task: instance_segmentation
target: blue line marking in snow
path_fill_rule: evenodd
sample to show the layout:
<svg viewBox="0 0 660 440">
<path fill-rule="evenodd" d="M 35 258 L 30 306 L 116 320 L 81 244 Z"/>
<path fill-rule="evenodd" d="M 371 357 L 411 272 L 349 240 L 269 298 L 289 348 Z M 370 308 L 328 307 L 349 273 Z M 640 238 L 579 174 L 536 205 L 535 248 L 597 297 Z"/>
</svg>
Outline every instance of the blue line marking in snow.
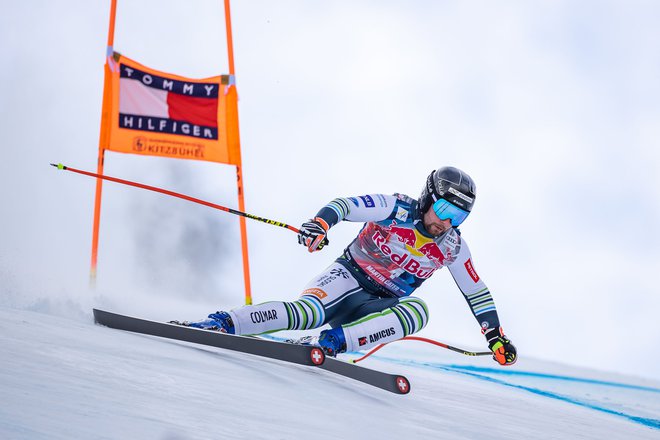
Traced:
<svg viewBox="0 0 660 440">
<path fill-rule="evenodd" d="M 660 389 L 649 387 L 599 380 L 549 374 L 513 370 L 509 370 L 463 365 L 447 365 L 445 366 L 455 369 L 493 374 L 513 376 L 522 376 L 569 381 L 592 384 L 624 388 L 629 389 L 660 393 Z"/>
<path fill-rule="evenodd" d="M 455 369 L 451 366 L 443 368 L 449 371 L 453 371 L 481 379 L 487 381 L 496 383 L 514 388 L 522 389 L 541 396 L 548 397 L 606 413 L 623 417 L 637 423 L 653 428 L 660 429 L 660 420 L 648 418 L 639 417 L 581 401 L 573 398 L 531 387 L 509 383 L 502 380 L 485 376 L 462 369 Z"/>
<path fill-rule="evenodd" d="M 500 370 L 489 368 L 460 365 L 447 365 L 376 356 L 372 356 L 380 360 L 400 364 L 447 371 L 470 376 L 481 380 L 527 391 L 542 396 L 551 398 L 624 418 L 651 428 L 660 429 L 660 419 L 645 418 L 636 416 L 578 400 L 570 397 L 536 388 L 510 383 L 500 379 L 490 377 L 478 373 L 489 373 L 513 376 L 522 376 L 561 380 L 567 380 L 592 384 L 618 387 L 651 392 L 660 392 L 659 389 L 619 383 L 539 373 L 517 371 L 513 370 Z"/>
<path fill-rule="evenodd" d="M 447 371 L 470 376 L 485 381 L 523 390 L 546 397 L 551 398 L 616 416 L 622 417 L 628 420 L 651 428 L 660 429 L 660 419 L 645 418 L 636 416 L 578 400 L 570 397 L 536 388 L 510 383 L 503 380 L 487 376 L 483 374 L 497 374 L 505 376 L 517 376 L 534 377 L 546 379 L 570 381 L 590 384 L 608 386 L 641 391 L 660 393 L 660 389 L 621 383 L 541 373 L 499 369 L 466 365 L 448 365 L 399 359 L 374 355 L 373 359 L 404 365 Z M 284 338 L 268 335 L 262 335 L 269 339 L 284 340 Z M 362 355 L 359 351 L 346 354 Z"/>
</svg>

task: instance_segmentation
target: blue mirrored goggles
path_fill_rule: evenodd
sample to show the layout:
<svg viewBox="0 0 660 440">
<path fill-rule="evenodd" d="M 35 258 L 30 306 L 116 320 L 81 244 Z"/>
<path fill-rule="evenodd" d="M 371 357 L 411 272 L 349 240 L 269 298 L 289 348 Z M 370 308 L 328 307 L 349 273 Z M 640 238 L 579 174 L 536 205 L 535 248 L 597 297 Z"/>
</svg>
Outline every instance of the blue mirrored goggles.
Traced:
<svg viewBox="0 0 660 440">
<path fill-rule="evenodd" d="M 438 217 L 442 220 L 450 219 L 452 226 L 458 226 L 469 216 L 469 212 L 462 209 L 453 204 L 446 200 L 441 198 L 435 202 L 432 206 L 434 211 Z"/>
</svg>

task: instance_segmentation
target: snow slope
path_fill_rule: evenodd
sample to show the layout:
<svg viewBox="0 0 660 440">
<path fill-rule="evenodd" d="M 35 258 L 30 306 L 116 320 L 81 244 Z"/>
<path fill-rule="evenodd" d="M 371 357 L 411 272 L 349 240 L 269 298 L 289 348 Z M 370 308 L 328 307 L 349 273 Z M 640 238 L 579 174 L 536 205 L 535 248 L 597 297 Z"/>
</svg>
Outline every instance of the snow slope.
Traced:
<svg viewBox="0 0 660 440">
<path fill-rule="evenodd" d="M 0 306 L 0 439 L 117 439 L 121 438 L 176 439 L 246 438 L 255 439 L 339 438 L 346 439 L 382 438 L 523 439 L 660 439 L 660 383 L 522 358 L 514 368 L 501 369 L 488 358 L 470 358 L 416 342 L 394 343 L 363 363 L 368 366 L 407 375 L 412 385 L 411 395 L 397 396 L 317 369 L 268 360 L 222 350 L 128 333 L 94 325 L 90 313 L 76 319 Z"/>
</svg>

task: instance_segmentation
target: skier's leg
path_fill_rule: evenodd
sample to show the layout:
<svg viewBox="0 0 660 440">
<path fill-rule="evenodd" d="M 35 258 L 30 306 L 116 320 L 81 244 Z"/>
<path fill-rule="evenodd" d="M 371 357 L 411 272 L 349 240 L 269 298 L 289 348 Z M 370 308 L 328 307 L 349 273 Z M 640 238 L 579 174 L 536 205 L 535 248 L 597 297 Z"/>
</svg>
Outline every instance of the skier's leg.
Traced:
<svg viewBox="0 0 660 440">
<path fill-rule="evenodd" d="M 397 304 L 382 311 L 371 313 L 359 319 L 331 330 L 326 330 L 321 333 L 319 342 L 323 345 L 324 339 L 328 339 L 330 345 L 337 345 L 333 343 L 339 339 L 345 346 L 333 346 L 330 350 L 336 352 L 362 350 L 369 349 L 379 344 L 397 340 L 421 330 L 428 323 L 428 309 L 424 301 L 415 297 L 406 297 L 400 299 Z"/>
<path fill-rule="evenodd" d="M 344 267 L 337 263 L 333 263 L 325 271 L 315 278 L 306 286 L 298 300 L 291 302 L 281 302 L 277 301 L 240 307 L 227 312 L 232 321 L 233 330 L 228 332 L 243 335 L 251 335 L 286 330 L 306 330 L 319 327 L 340 310 L 339 305 L 346 299 L 362 291 L 357 282 Z M 212 319 L 215 314 L 211 314 L 208 319 Z"/>
<path fill-rule="evenodd" d="M 335 262 L 329 266 L 326 270 L 308 283 L 301 295 L 301 299 L 306 298 L 313 298 L 317 299 L 323 309 L 324 317 L 322 324 L 338 320 L 364 301 L 364 295 L 371 296 L 364 291 L 346 268 L 340 264 Z"/>
<path fill-rule="evenodd" d="M 325 317 L 322 305 L 318 299 L 312 296 L 303 296 L 296 301 L 290 302 L 281 302 L 277 301 L 241 307 L 228 312 L 232 319 L 236 334 L 247 335 L 259 334 L 284 330 L 299 330 L 315 328 L 323 324 Z"/>
</svg>

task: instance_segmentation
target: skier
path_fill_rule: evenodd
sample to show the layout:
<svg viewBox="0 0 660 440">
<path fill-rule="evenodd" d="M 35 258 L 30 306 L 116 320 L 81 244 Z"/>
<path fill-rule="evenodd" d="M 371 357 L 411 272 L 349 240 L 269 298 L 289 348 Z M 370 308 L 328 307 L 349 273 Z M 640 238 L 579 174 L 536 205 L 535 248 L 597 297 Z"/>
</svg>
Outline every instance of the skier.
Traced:
<svg viewBox="0 0 660 440">
<path fill-rule="evenodd" d="M 474 268 L 469 249 L 458 228 L 471 212 L 475 200 L 476 190 L 474 182 L 465 172 L 453 167 L 444 167 L 430 173 L 418 201 L 402 194 L 388 195 L 378 194 L 335 199 L 322 208 L 314 218 L 302 224 L 297 240 L 312 252 L 322 250 L 328 242 L 327 235 L 330 228 L 342 221 L 366 222 L 356 238 L 330 266 L 306 286 L 298 300 L 291 302 L 268 302 L 210 314 L 207 319 L 197 322 L 183 322 L 189 326 L 242 335 L 252 335 L 283 330 L 307 330 L 329 324 L 331 328 L 320 332 L 319 338 L 302 338 L 319 346 L 331 357 L 346 351 L 365 350 L 378 344 L 391 342 L 420 331 L 428 322 L 428 310 L 424 300 L 410 295 L 438 269 L 447 266 L 479 324 L 495 360 L 502 365 L 512 365 L 517 359 L 515 347 L 502 331 L 492 296 Z"/>
</svg>

